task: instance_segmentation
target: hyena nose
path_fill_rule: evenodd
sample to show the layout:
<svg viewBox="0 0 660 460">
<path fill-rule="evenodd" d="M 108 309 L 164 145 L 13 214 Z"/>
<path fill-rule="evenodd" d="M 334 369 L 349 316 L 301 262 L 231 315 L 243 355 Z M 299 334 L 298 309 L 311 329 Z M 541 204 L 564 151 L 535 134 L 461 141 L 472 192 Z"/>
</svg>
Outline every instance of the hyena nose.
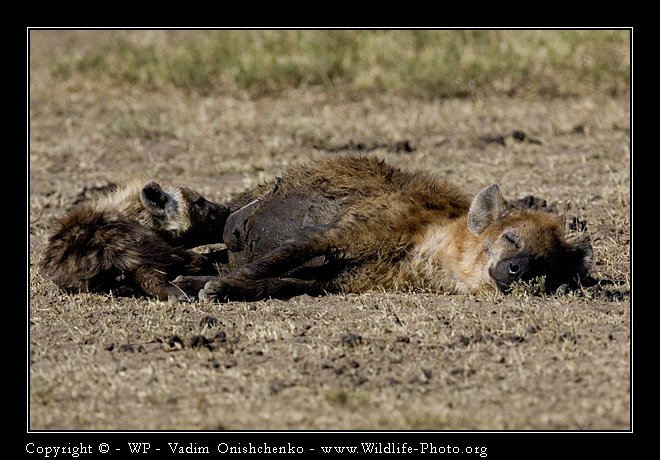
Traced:
<svg viewBox="0 0 660 460">
<path fill-rule="evenodd" d="M 528 255 L 520 255 L 518 256 L 502 260 L 495 265 L 495 267 L 490 269 L 490 274 L 496 283 L 498 287 L 504 290 L 509 288 L 509 287 L 513 282 L 523 278 L 530 268 L 530 260 Z"/>
</svg>

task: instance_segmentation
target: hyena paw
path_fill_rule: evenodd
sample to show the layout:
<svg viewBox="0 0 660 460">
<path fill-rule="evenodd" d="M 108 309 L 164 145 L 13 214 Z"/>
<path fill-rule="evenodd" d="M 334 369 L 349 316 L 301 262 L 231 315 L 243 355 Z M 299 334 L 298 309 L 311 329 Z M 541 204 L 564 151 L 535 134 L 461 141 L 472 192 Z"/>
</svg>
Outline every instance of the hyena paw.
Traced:
<svg viewBox="0 0 660 460">
<path fill-rule="evenodd" d="M 226 299 L 228 292 L 228 287 L 227 283 L 222 280 L 214 280 L 206 283 L 203 288 L 199 291 L 198 296 L 200 300 L 221 301 Z"/>
<path fill-rule="evenodd" d="M 172 282 L 178 292 L 170 298 L 174 297 L 174 300 L 188 301 L 193 300 L 198 296 L 198 294 L 208 280 L 208 277 L 188 276 L 180 275 Z"/>
<path fill-rule="evenodd" d="M 196 298 L 195 296 L 189 296 L 185 294 L 181 293 L 182 294 L 169 294 L 168 296 L 168 300 L 174 302 L 194 302 Z"/>
</svg>

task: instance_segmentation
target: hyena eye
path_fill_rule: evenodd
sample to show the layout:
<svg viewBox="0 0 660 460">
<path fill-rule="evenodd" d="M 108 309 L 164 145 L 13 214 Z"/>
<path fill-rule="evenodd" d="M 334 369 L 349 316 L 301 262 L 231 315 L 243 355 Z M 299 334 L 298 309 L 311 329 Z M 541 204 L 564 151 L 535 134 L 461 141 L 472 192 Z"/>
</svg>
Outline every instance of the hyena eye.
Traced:
<svg viewBox="0 0 660 460">
<path fill-rule="evenodd" d="M 515 233 L 511 231 L 510 231 L 503 233 L 502 237 L 507 243 L 513 246 L 518 249 L 519 248 L 520 248 L 519 236 Z"/>
</svg>

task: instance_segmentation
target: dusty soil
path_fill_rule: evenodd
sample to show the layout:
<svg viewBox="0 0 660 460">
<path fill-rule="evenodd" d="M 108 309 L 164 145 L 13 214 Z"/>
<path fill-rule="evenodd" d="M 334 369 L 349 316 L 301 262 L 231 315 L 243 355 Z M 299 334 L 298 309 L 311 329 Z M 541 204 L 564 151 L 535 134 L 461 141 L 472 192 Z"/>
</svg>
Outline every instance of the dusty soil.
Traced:
<svg viewBox="0 0 660 460">
<path fill-rule="evenodd" d="M 559 99 L 493 97 L 449 100 L 416 100 L 384 95 L 349 96 L 301 89 L 253 99 L 247 94 L 197 96 L 177 91 L 157 93 L 95 81 L 55 81 L 39 68 L 32 70 L 30 90 L 28 358 L 29 430 L 630 430 L 631 424 L 631 193 L 630 99 L 594 94 Z M 278 174 L 283 165 L 333 154 L 339 151 L 360 151 L 408 168 L 421 168 L 462 184 L 469 193 L 496 182 L 508 198 L 521 199 L 531 195 L 544 200 L 550 211 L 566 215 L 569 232 L 584 230 L 591 235 L 597 262 L 591 274 L 595 284 L 563 295 L 462 296 L 437 293 L 374 293 L 229 304 L 161 302 L 149 299 L 61 293 L 37 267 L 52 222 L 84 187 L 123 181 L 139 172 L 197 189 L 211 199 L 222 201 L 234 192 Z"/>
</svg>

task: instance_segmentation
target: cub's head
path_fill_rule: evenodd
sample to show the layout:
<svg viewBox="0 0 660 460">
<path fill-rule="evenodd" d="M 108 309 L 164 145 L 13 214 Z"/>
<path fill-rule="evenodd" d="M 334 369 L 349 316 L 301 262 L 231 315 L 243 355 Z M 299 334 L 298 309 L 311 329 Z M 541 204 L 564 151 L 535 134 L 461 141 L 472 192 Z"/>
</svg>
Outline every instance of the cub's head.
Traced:
<svg viewBox="0 0 660 460">
<path fill-rule="evenodd" d="M 545 276 L 546 289 L 552 290 L 564 284 L 571 284 L 584 277 L 592 265 L 593 259 L 593 252 L 589 237 L 586 233 L 579 236 L 570 241 L 565 239 L 561 219 L 546 212 L 528 210 L 510 211 L 497 185 L 491 185 L 480 192 L 472 201 L 468 216 L 468 229 L 476 235 L 487 257 L 487 263 L 481 276 L 490 284 L 503 291 L 507 290 L 515 280 L 528 281 L 536 277 Z"/>
<path fill-rule="evenodd" d="M 229 206 L 209 201 L 199 194 L 187 188 L 181 187 L 169 187 L 165 188 L 152 180 L 144 185 L 140 191 L 140 200 L 146 212 L 143 218 L 144 223 L 161 235 L 176 244 L 187 247 L 192 247 L 204 244 L 221 242 L 225 223 L 229 213 Z"/>
</svg>

